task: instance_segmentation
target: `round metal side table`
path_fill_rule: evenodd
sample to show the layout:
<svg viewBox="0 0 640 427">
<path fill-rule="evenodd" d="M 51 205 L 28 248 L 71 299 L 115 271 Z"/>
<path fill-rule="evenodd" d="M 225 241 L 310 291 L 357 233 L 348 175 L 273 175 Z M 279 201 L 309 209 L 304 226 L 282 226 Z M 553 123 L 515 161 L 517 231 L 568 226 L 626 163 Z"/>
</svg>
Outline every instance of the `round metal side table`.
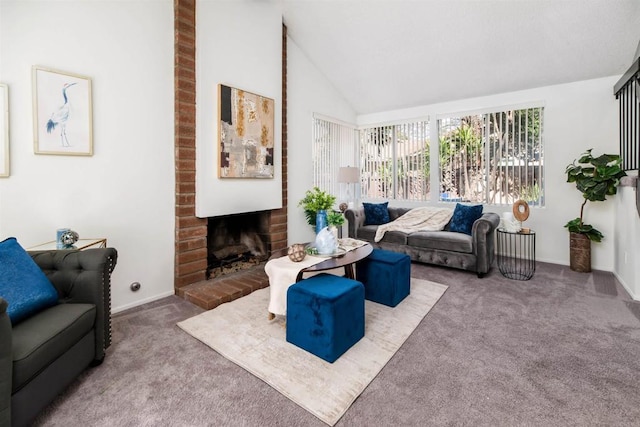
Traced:
<svg viewBox="0 0 640 427">
<path fill-rule="evenodd" d="M 497 228 L 497 257 L 498 267 L 503 276 L 511 279 L 520 280 L 528 280 L 532 278 L 535 272 L 535 232 L 530 229 L 528 233 L 507 231 L 502 228 Z"/>
</svg>

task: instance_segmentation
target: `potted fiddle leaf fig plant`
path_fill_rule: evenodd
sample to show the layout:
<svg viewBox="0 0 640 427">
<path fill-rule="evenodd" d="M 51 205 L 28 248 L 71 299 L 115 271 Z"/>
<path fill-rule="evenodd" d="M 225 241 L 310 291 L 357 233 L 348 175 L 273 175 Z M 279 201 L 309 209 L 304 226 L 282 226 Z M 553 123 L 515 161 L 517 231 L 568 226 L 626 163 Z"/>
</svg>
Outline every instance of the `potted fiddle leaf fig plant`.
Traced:
<svg viewBox="0 0 640 427">
<path fill-rule="evenodd" d="M 303 208 L 308 224 L 312 226 L 316 232 L 328 225 L 327 218 L 327 211 L 331 209 L 336 201 L 336 197 L 322 190 L 318 187 L 315 187 L 311 190 L 307 190 L 303 199 L 299 201 L 298 206 Z"/>
<path fill-rule="evenodd" d="M 577 189 L 582 193 L 584 200 L 580 209 L 580 216 L 570 221 L 564 226 L 570 233 L 570 268 L 575 271 L 584 272 L 591 272 L 591 242 L 600 242 L 604 237 L 602 233 L 591 225 L 583 223 L 584 209 L 587 202 L 605 201 L 607 196 L 615 195 L 621 178 L 627 174 L 621 168 L 621 159 L 619 155 L 609 154 L 603 154 L 597 157 L 592 156 L 592 149 L 589 149 L 578 159 L 566 167 L 567 182 L 575 184 Z"/>
</svg>

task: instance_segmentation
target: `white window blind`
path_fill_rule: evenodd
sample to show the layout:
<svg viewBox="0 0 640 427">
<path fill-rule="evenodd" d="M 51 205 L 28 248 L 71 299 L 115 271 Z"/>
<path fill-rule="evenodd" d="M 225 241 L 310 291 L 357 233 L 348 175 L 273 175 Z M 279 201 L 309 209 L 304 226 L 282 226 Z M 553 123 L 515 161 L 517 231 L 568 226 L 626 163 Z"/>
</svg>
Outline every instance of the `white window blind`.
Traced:
<svg viewBox="0 0 640 427">
<path fill-rule="evenodd" d="M 456 201 L 501 204 L 511 204 L 519 199 L 523 199 L 533 206 L 544 206 L 544 170 L 542 134 L 543 124 L 543 107 L 536 107 L 493 112 L 482 114 L 443 118 L 438 121 L 440 181 L 440 201 Z"/>
<path fill-rule="evenodd" d="M 357 155 L 357 130 L 352 126 L 314 114 L 313 123 L 313 145 L 312 149 L 313 163 L 313 185 L 338 197 L 338 201 L 343 201 L 347 199 L 347 185 L 338 183 L 338 171 L 341 166 L 359 166 Z"/>
<path fill-rule="evenodd" d="M 398 124 L 370 127 L 357 130 L 352 126 L 315 115 L 313 122 L 313 135 L 314 185 L 337 196 L 340 202 L 348 198 L 347 185 L 338 183 L 338 169 L 343 166 L 355 166 L 360 168 L 360 186 L 356 186 L 356 199 L 417 201 L 431 201 L 430 172 L 437 169 L 439 191 L 432 199 L 444 202 L 465 202 L 509 205 L 522 198 L 532 206 L 544 206 L 544 157 L 543 134 L 544 108 L 536 106 L 440 118 L 437 123 L 438 159 L 430 159 L 430 125 L 428 120 L 416 120 Z"/>
<path fill-rule="evenodd" d="M 430 188 L 429 182 L 430 172 L 429 121 L 417 121 L 394 125 L 365 128 L 360 131 L 360 145 L 362 197 L 369 199 L 393 199 L 415 201 L 429 200 Z"/>
</svg>

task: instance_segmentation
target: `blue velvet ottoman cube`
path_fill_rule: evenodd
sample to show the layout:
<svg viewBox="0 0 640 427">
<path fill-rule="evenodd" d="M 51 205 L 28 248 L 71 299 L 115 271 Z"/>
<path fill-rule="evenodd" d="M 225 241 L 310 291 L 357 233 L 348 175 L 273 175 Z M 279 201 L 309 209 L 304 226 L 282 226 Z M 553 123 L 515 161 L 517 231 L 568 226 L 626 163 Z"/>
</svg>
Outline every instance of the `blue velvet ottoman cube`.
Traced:
<svg viewBox="0 0 640 427">
<path fill-rule="evenodd" d="M 372 253 L 366 258 L 358 263 L 356 267 L 356 278 L 364 284 L 365 288 L 365 299 L 389 306 L 394 307 L 410 294 L 410 282 L 411 260 L 409 256 L 404 254 L 378 249 L 374 249 Z"/>
<path fill-rule="evenodd" d="M 287 307 L 286 340 L 291 343 L 331 363 L 337 359 L 364 336 L 364 287 L 361 282 L 334 275 L 323 273 L 301 281 L 289 287 L 287 293 Z"/>
</svg>

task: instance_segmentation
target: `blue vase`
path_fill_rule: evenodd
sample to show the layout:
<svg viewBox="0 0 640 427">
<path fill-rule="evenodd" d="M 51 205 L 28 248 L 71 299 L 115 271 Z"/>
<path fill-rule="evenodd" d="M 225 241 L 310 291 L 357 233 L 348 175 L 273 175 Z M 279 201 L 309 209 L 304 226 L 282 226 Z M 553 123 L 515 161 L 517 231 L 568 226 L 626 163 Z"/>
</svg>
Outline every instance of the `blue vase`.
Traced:
<svg viewBox="0 0 640 427">
<path fill-rule="evenodd" d="M 328 226 L 327 217 L 327 211 L 325 210 L 321 210 L 316 212 L 316 234 L 318 233 L 324 228 Z"/>
</svg>

